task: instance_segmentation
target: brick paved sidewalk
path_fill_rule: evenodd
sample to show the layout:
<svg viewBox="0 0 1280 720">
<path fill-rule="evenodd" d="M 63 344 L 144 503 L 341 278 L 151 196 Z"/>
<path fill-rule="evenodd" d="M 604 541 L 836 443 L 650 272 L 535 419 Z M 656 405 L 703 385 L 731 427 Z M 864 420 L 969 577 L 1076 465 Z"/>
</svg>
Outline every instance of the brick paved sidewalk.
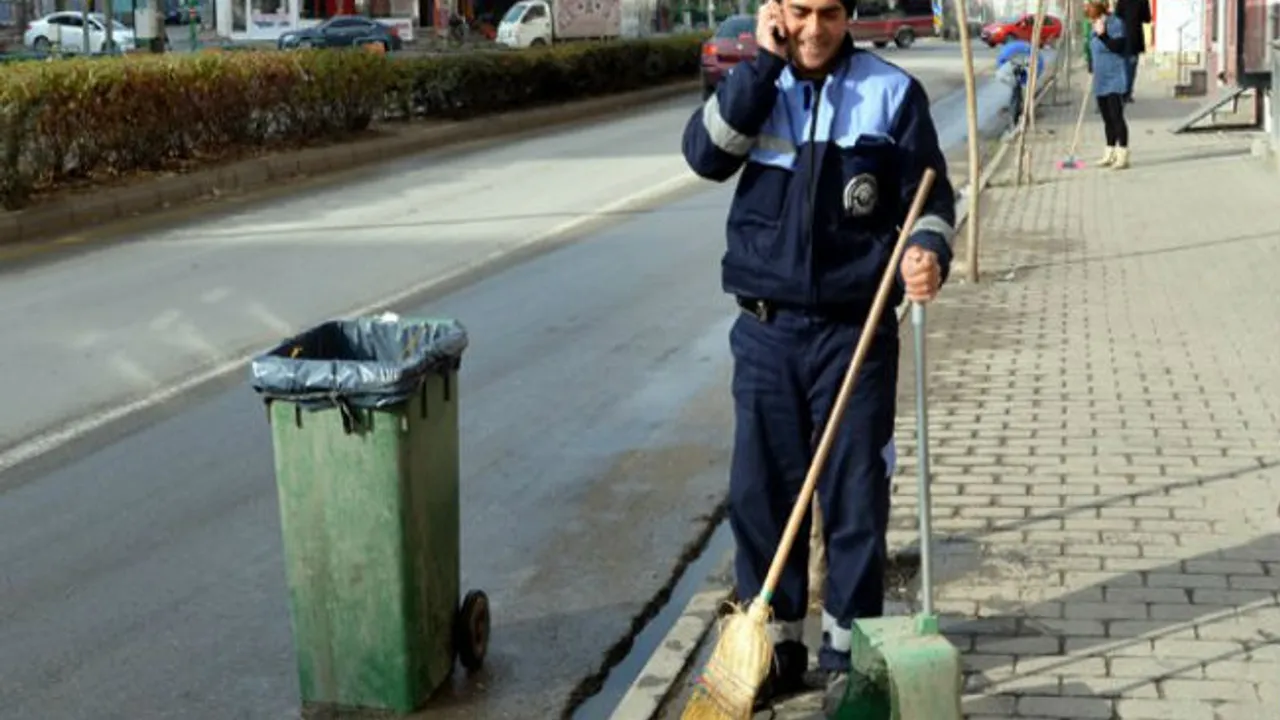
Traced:
<svg viewBox="0 0 1280 720">
<path fill-rule="evenodd" d="M 1100 118 L 1088 114 L 1081 154 L 1090 167 L 1068 173 L 1052 167 L 1066 153 L 1079 105 L 1043 109 L 1033 146 L 1033 185 L 1013 187 L 1011 161 L 985 196 L 981 286 L 955 285 L 931 313 L 931 396 L 937 527 L 946 537 L 939 609 L 952 615 L 947 630 L 965 653 L 969 718 L 1120 718 L 1124 720 L 1280 719 L 1280 521 L 1280 290 L 1280 178 L 1249 155 L 1250 134 L 1170 135 L 1165 128 L 1195 104 L 1171 99 L 1171 87 L 1140 80 L 1136 103 L 1129 106 L 1133 168 L 1119 172 L 1092 167 L 1102 148 Z M 914 543 L 914 467 L 907 456 L 895 486 L 894 544 Z M 904 367 L 900 443 L 909 456 L 914 424 L 909 368 Z"/>
</svg>

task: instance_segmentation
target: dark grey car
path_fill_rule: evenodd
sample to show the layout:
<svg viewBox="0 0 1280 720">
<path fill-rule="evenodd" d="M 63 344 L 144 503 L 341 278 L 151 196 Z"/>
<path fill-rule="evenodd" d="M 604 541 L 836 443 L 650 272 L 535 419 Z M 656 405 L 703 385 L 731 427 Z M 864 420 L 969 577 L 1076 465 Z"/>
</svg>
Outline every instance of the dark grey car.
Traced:
<svg viewBox="0 0 1280 720">
<path fill-rule="evenodd" d="M 339 15 L 328 19 L 314 27 L 289 32 L 280 36 L 277 44 L 280 49 L 307 47 L 323 48 L 328 47 L 346 47 L 379 40 L 390 51 L 400 50 L 403 44 L 397 30 L 374 19 L 355 15 Z"/>
</svg>

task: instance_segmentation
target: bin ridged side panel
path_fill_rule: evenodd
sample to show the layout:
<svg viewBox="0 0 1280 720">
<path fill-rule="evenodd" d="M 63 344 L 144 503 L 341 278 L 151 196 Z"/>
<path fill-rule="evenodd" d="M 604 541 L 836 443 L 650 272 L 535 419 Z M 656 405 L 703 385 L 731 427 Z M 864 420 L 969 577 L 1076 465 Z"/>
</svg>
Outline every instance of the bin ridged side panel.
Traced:
<svg viewBox="0 0 1280 720">
<path fill-rule="evenodd" d="M 356 412 L 363 425 L 348 434 L 338 410 L 298 413 L 290 402 L 272 402 L 271 412 L 285 559 L 302 703 L 409 712 L 419 708 L 449 674 L 453 659 L 452 626 L 458 600 L 458 483 L 456 381 L 450 378 L 451 399 L 445 402 L 445 379 L 431 376 L 423 394 L 398 409 Z"/>
<path fill-rule="evenodd" d="M 412 530 L 406 534 L 405 554 L 416 586 L 410 594 L 415 611 L 410 615 L 418 624 L 408 636 L 422 639 L 412 655 L 419 662 L 414 675 L 423 678 L 425 690 L 430 693 L 447 679 L 453 668 L 455 653 L 453 633 L 460 596 L 460 475 L 457 378 L 454 373 L 447 377 L 432 375 L 426 386 L 426 420 L 422 420 L 421 397 L 415 398 L 411 414 L 408 470 L 415 483 L 405 485 L 406 526 Z"/>
</svg>

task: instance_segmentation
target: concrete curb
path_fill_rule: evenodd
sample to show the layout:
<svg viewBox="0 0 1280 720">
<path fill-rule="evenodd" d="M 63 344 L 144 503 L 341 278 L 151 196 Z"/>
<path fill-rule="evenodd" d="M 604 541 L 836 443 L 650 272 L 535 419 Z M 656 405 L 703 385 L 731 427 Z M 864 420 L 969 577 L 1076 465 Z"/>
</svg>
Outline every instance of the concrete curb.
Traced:
<svg viewBox="0 0 1280 720">
<path fill-rule="evenodd" d="M 611 715 L 611 720 L 641 720 L 655 717 L 698 650 L 718 616 L 720 607 L 731 598 L 732 587 L 725 579 L 731 576 L 733 554 L 730 550 L 707 575 L 698 591 L 690 598 L 681 615 L 650 657 Z"/>
<path fill-rule="evenodd" d="M 723 579 L 731 573 L 732 557 L 731 551 L 707 577 L 639 673 L 611 715 L 611 720 L 652 720 L 667 701 L 714 625 L 718 608 L 732 595 L 732 586 Z M 1017 139 L 1013 136 L 1002 140 L 980 175 L 977 192 L 981 193 L 987 186 L 1007 154 L 1009 145 Z M 967 185 L 957 193 L 956 214 L 956 234 L 968 219 L 968 201 L 970 189 Z M 1057 79 L 1056 72 L 1037 93 L 1034 104 L 1038 108 Z M 899 324 L 905 319 L 909 306 L 905 303 L 895 311 Z M 950 274 L 955 277 L 961 262 L 955 261 Z"/>
<path fill-rule="evenodd" d="M 0 211 L 0 245 L 43 240 L 97 225 L 167 209 L 211 195 L 259 190 L 302 178 L 345 172 L 449 146 L 504 137 L 577 123 L 674 98 L 698 90 L 700 80 L 681 80 L 642 90 L 544 107 L 485 116 L 416 129 L 402 136 L 354 141 L 254 158 L 177 176 L 145 180 L 130 186 L 75 193 L 31 208 L 10 212 Z"/>
</svg>

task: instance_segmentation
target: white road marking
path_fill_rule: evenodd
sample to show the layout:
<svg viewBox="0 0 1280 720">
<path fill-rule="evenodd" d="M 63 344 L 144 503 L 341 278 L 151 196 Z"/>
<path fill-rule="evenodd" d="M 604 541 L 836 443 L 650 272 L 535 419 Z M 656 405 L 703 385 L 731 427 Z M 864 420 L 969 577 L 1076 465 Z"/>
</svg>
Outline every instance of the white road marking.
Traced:
<svg viewBox="0 0 1280 720">
<path fill-rule="evenodd" d="M 180 382 L 163 387 L 148 395 L 107 410 L 81 418 L 22 442 L 0 453 L 0 473 L 39 457 L 113 423 L 173 400 L 203 385 L 241 369 L 263 350 L 255 350 L 197 373 Z M 683 187 L 701 182 L 695 175 L 687 171 L 560 224 L 534 236 L 459 267 L 449 272 L 414 285 L 379 301 L 336 316 L 347 316 L 372 314 L 495 262 L 512 253 L 550 241 L 607 216 L 632 209 Z M 216 291 L 205 295 L 205 302 L 215 302 L 224 296 Z"/>
</svg>

